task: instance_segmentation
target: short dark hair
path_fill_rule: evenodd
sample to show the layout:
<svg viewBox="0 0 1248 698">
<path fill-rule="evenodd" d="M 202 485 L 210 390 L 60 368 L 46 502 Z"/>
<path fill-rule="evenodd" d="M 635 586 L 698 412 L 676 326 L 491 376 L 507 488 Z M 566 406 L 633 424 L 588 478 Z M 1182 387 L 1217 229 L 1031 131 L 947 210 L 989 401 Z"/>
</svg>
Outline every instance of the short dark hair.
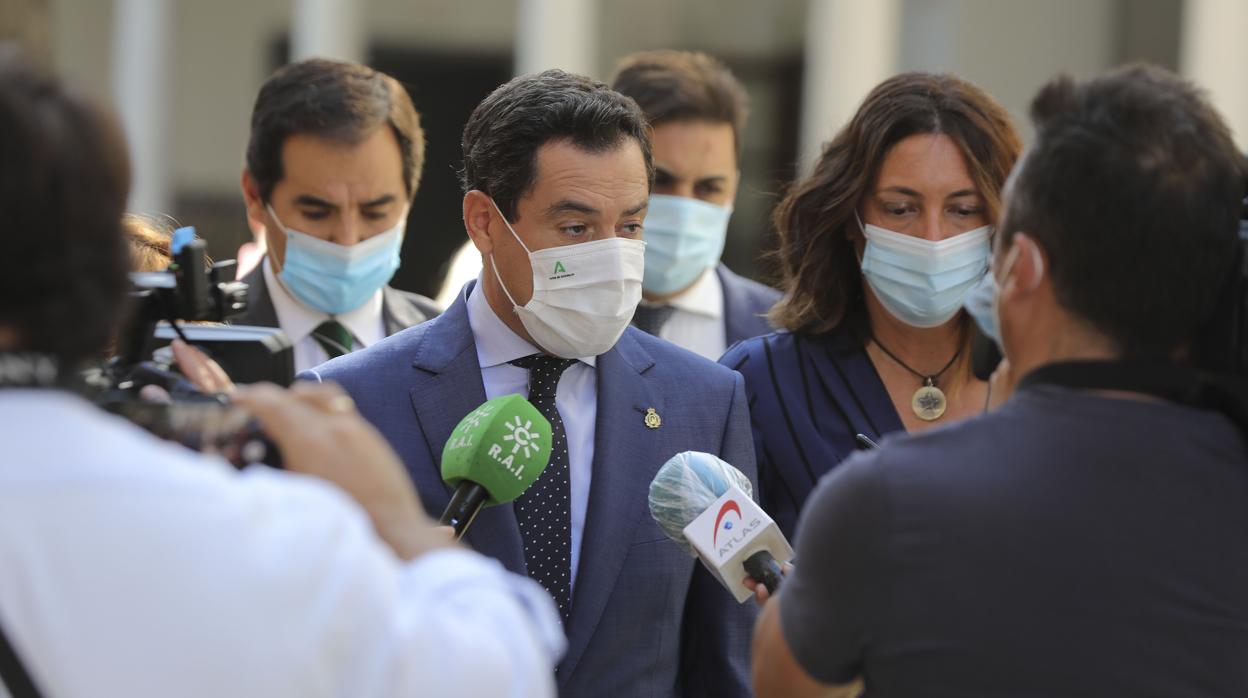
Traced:
<svg viewBox="0 0 1248 698">
<path fill-rule="evenodd" d="M 11 55 L 0 55 L 0 209 L 4 217 L 0 243 L 0 326 L 16 331 L 19 350 L 50 354 L 69 366 L 101 355 L 115 331 L 125 295 L 130 256 L 120 227 L 129 185 L 129 166 L 120 129 L 111 116 L 67 91 L 53 79 Z"/>
<path fill-rule="evenodd" d="M 267 202 L 274 188 L 283 178 L 282 147 L 291 135 L 305 134 L 355 145 L 383 126 L 388 126 L 396 137 L 401 153 L 403 179 L 409 199 L 416 195 L 423 166 L 425 139 L 418 114 L 406 90 L 393 77 L 360 64 L 322 59 L 311 59 L 287 65 L 277 70 L 261 87 L 252 112 L 250 136 L 246 152 L 246 165 L 259 187 L 261 198 Z"/>
<path fill-rule="evenodd" d="M 634 99 L 641 108 L 652 126 L 681 121 L 702 121 L 728 124 L 732 127 L 735 145 L 739 153 L 748 110 L 748 98 L 743 86 L 722 62 L 704 53 L 672 50 L 657 50 L 636 53 L 621 59 L 611 83 L 613 89 Z"/>
<path fill-rule="evenodd" d="M 463 164 L 460 176 L 464 191 L 479 190 L 492 197 L 509 221 L 516 221 L 517 203 L 532 187 L 536 174 L 536 155 L 541 146 L 551 141 L 567 140 L 579 148 L 591 152 L 604 152 L 615 148 L 626 139 L 636 140 L 642 149 L 649 185 L 653 184 L 652 152 L 644 115 L 633 100 L 612 90 L 603 83 L 559 70 L 549 70 L 542 73 L 517 77 L 496 89 L 474 109 L 462 133 Z"/>
<path fill-rule="evenodd" d="M 1222 118 L 1194 85 L 1160 68 L 1136 64 L 1081 84 L 1063 76 L 1042 88 L 1030 106 L 1037 139 L 1014 175 L 1001 231 L 1003 246 L 1019 231 L 1032 236 L 1048 255 L 1050 276 L 1060 304 L 1111 340 L 1124 355 L 1164 359 L 1192 337 L 1197 327 L 1208 318 L 1231 271 L 1244 192 L 1245 165 Z"/>
</svg>

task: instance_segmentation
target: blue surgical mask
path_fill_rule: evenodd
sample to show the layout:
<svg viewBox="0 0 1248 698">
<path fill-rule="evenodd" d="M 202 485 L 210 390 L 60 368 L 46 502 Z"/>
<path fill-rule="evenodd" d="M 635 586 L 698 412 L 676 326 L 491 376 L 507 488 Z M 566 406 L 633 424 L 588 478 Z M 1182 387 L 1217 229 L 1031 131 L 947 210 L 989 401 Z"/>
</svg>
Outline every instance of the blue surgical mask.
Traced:
<svg viewBox="0 0 1248 698">
<path fill-rule="evenodd" d="M 644 237 L 646 245 L 643 290 L 653 294 L 664 295 L 683 290 L 695 282 L 702 273 L 717 264 L 724 248 L 728 223 L 733 209 L 686 197 L 652 194 L 644 224 Z"/>
<path fill-rule="evenodd" d="M 406 221 L 406 211 L 394 228 L 350 246 L 339 245 L 286 227 L 269 206 L 268 213 L 286 232 L 285 256 L 279 278 L 295 297 L 309 307 L 334 315 L 351 311 L 361 306 L 392 278 L 400 263 L 400 252 Z"/>
<path fill-rule="evenodd" d="M 963 306 L 976 322 L 983 334 L 997 344 L 999 348 L 1003 347 L 1000 332 L 999 309 L 999 285 L 992 271 L 984 275 L 983 280 L 967 295 Z M 1019 247 L 1015 246 L 1008 254 L 1003 265 L 1003 278 L 1007 280 L 1019 256 Z M 1037 254 L 1035 264 L 1037 269 L 1042 269 L 1042 260 Z"/>
<path fill-rule="evenodd" d="M 997 313 L 997 306 L 998 286 L 992 273 L 985 273 L 982 279 L 966 297 L 963 306 L 976 323 L 984 335 L 1000 347 L 1001 343 Z"/>
<path fill-rule="evenodd" d="M 927 328 L 939 326 L 950 320 L 959 312 L 968 293 L 980 282 L 988 267 L 991 226 L 984 226 L 941 241 L 931 241 L 869 225 L 862 225 L 866 241 L 861 267 L 868 284 L 881 304 L 899 320 L 914 327 Z"/>
</svg>

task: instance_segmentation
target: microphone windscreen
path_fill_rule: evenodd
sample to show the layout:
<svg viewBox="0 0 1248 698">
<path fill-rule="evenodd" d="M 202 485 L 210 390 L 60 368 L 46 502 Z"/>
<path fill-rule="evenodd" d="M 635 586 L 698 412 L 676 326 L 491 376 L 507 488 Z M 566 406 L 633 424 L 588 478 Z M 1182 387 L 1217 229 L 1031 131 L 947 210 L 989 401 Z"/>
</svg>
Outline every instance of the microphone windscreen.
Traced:
<svg viewBox="0 0 1248 698">
<path fill-rule="evenodd" d="M 482 485 L 490 495 L 485 505 L 496 505 L 514 500 L 536 480 L 548 463 L 551 455 L 551 425 L 530 402 L 517 393 L 488 400 L 461 420 L 444 446 L 441 465 L 442 478 L 453 487 L 466 480 Z"/>
<path fill-rule="evenodd" d="M 697 555 L 684 536 L 683 530 L 734 485 L 752 497 L 752 487 L 748 478 L 736 468 L 713 455 L 702 452 L 686 451 L 671 458 L 662 466 L 651 483 L 649 494 L 650 513 L 662 531 L 690 555 Z"/>
</svg>

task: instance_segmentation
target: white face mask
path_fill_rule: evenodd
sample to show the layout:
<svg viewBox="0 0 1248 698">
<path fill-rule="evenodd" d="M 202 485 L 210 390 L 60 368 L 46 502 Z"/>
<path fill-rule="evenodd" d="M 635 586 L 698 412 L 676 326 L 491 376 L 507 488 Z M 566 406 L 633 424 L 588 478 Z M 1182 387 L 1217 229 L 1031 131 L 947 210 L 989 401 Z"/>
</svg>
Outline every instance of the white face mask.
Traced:
<svg viewBox="0 0 1248 698">
<path fill-rule="evenodd" d="M 496 204 L 492 202 L 507 228 L 528 254 L 533 276 L 533 296 L 523 307 L 518 305 L 502 280 L 491 253 L 491 266 L 500 285 L 528 333 L 543 350 L 552 355 L 571 359 L 601 355 L 613 347 L 629 324 L 641 296 L 644 265 L 645 242 L 620 237 L 545 249 L 534 252 L 527 248 Z"/>
</svg>

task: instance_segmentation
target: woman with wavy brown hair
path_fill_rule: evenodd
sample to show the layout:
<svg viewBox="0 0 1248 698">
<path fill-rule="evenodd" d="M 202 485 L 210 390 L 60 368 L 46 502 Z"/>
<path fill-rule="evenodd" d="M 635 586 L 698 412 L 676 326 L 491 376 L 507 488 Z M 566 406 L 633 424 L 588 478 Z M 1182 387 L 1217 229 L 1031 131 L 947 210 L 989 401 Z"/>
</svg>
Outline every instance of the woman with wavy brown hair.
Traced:
<svg viewBox="0 0 1248 698">
<path fill-rule="evenodd" d="M 760 501 L 790 536 L 802 505 L 818 479 L 855 450 L 892 432 L 924 430 L 985 411 L 990 387 L 972 375 L 969 358 L 973 324 L 961 307 L 968 293 L 980 283 L 988 267 L 992 223 L 996 220 L 1004 182 L 1022 146 L 1006 110 L 980 89 L 952 75 L 909 73 L 893 77 L 873 89 L 849 123 L 825 147 L 812 175 L 794 185 L 774 213 L 780 241 L 776 255 L 785 294 L 770 315 L 779 332 L 738 343 L 720 360 L 746 377 L 758 463 Z"/>
</svg>

